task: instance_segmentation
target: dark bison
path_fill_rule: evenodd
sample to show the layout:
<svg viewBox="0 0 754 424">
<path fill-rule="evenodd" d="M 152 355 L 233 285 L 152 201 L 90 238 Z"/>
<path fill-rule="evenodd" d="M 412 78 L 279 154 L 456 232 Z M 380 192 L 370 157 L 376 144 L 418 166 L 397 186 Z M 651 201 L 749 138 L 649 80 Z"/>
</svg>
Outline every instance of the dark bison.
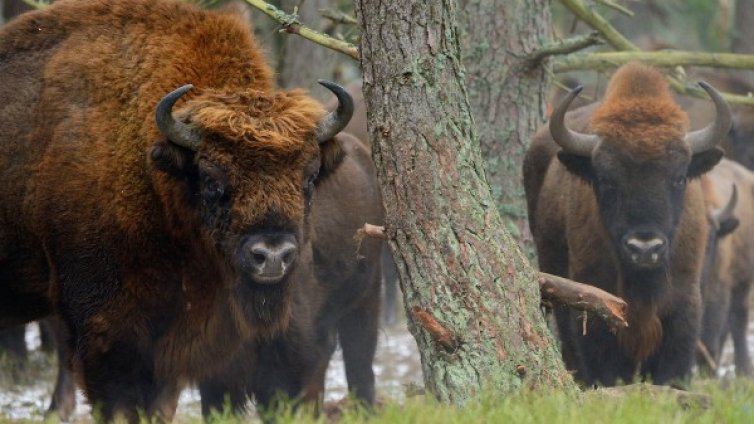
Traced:
<svg viewBox="0 0 754 424">
<path fill-rule="evenodd" d="M 224 398 L 228 398 L 235 413 L 242 412 L 248 397 L 254 398 L 264 410 L 270 406 L 276 395 L 316 402 L 322 397 L 328 363 L 338 341 L 342 348 L 348 386 L 352 394 L 369 406 L 375 399 L 373 363 L 379 320 L 381 271 L 380 257 L 382 244 L 380 240 L 355 238 L 356 232 L 365 222 L 382 223 L 383 217 L 375 170 L 368 150 L 359 140 L 342 132 L 338 137 L 345 154 L 340 167 L 316 188 L 312 204 L 311 221 L 311 251 L 306 253 L 295 273 L 293 318 L 287 331 L 273 339 L 248 343 L 232 366 L 215 378 L 204 380 L 200 385 L 203 412 L 206 417 L 212 409 L 222 410 Z"/>
<path fill-rule="evenodd" d="M 629 328 L 614 335 L 600 320 L 588 320 L 584 325 L 579 314 L 566 309 L 555 309 L 564 360 L 578 380 L 586 384 L 614 385 L 620 381 L 631 381 L 637 372 L 659 384 L 681 381 L 690 375 L 699 328 L 701 309 L 699 282 L 708 228 L 699 177 L 719 161 L 722 151 L 714 146 L 730 127 L 730 112 L 726 103 L 711 86 L 701 83 L 718 107 L 718 113 L 713 123 L 701 131 L 686 133 L 687 117 L 673 100 L 663 76 L 655 69 L 632 62 L 615 71 L 602 102 L 576 110 L 565 117 L 569 105 L 579 90 L 574 90 L 553 112 L 549 125 L 535 135 L 524 160 L 524 178 L 531 227 L 543 271 L 592 284 L 624 298 L 629 303 L 628 316 Z"/>
<path fill-rule="evenodd" d="M 754 207 L 754 174 L 739 164 L 732 161 L 724 159 L 711 171 L 704 176 L 711 204 L 725 198 L 739 196 L 733 211 L 738 227 L 730 236 L 717 240 L 717 245 L 709 267 L 711 272 L 702 279 L 702 296 L 704 304 L 701 339 L 712 358 L 719 363 L 722 347 L 730 332 L 734 345 L 734 355 L 736 374 L 740 376 L 752 376 L 752 367 L 746 338 L 747 332 L 749 305 L 749 296 L 754 278 Z M 707 361 L 699 359 L 698 363 L 702 372 L 711 373 Z M 719 231 L 727 231 L 732 225 L 718 225 Z"/>
<path fill-rule="evenodd" d="M 399 301 L 398 276 L 395 262 L 389 249 L 388 243 L 383 243 L 381 256 L 383 285 L 382 318 L 383 323 L 388 326 L 396 324 L 398 320 L 400 303 Z M 346 86 L 346 90 L 352 98 L 354 102 L 354 111 L 353 116 L 343 131 L 352 135 L 362 142 L 370 151 L 369 155 L 371 156 L 371 146 L 368 132 L 367 123 L 366 107 L 362 90 L 362 80 L 356 80 Z M 327 110 L 334 110 L 337 105 L 334 101 L 327 105 Z"/>
<path fill-rule="evenodd" d="M 135 421 L 139 410 L 169 418 L 182 385 L 220 371 L 246 341 L 269 337 L 287 327 L 291 313 L 291 274 L 309 240 L 308 213 L 313 190 L 335 169 L 344 155 L 333 137 L 349 121 L 352 102 L 341 87 L 325 83 L 341 99 L 342 107 L 330 114 L 301 91 L 276 91 L 270 71 L 246 24 L 234 16 L 214 14 L 177 1 L 129 0 L 62 0 L 43 10 L 24 14 L 0 30 L 0 144 L 0 326 L 17 325 L 58 311 L 69 333 L 78 382 L 106 420 L 120 414 Z"/>
</svg>

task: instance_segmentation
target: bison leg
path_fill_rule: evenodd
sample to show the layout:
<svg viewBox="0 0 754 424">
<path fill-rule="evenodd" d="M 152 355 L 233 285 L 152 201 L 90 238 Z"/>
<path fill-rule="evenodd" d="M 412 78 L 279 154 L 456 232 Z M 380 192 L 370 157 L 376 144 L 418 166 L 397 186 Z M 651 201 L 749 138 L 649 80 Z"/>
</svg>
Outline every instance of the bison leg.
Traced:
<svg viewBox="0 0 754 424">
<path fill-rule="evenodd" d="M 54 392 L 46 415 L 57 414 L 61 421 L 69 421 L 74 411 L 76 404 L 76 395 L 75 384 L 70 369 L 70 349 L 65 327 L 59 317 L 51 317 L 39 322 L 41 332 L 47 334 L 49 339 L 48 342 L 50 346 L 56 350 L 58 358 L 58 372 Z"/>
<path fill-rule="evenodd" d="M 730 306 L 730 292 L 726 290 L 719 290 L 721 293 L 710 293 L 705 300 L 702 323 L 701 340 L 711 356 L 716 362 L 719 361 L 721 350 L 723 344 L 727 317 Z M 714 376 L 714 372 L 709 366 L 706 360 L 699 354 L 697 360 L 697 364 L 701 374 L 709 376 Z M 715 281 L 713 283 L 719 283 Z"/>
<path fill-rule="evenodd" d="M 13 366 L 21 368 L 25 365 L 27 358 L 27 349 L 25 339 L 26 325 L 17 325 L 8 329 L 0 330 L 0 354 L 5 354 Z"/>
<path fill-rule="evenodd" d="M 248 400 L 248 396 L 246 392 L 246 380 L 252 378 L 243 362 L 248 361 L 250 366 L 254 359 L 254 355 L 247 351 L 251 348 L 245 347 L 235 360 L 219 375 L 202 380 L 198 385 L 201 397 L 202 414 L 206 421 L 214 413 L 221 413 L 228 412 L 239 416 L 245 413 Z"/>
<path fill-rule="evenodd" d="M 734 287 L 731 299 L 730 318 L 730 330 L 734 345 L 734 350 L 736 373 L 739 376 L 751 376 L 753 371 L 748 349 L 747 332 L 748 320 L 749 294 L 751 287 L 751 281 L 746 281 Z"/>
<path fill-rule="evenodd" d="M 689 383 L 699 331 L 700 320 L 689 300 L 679 300 L 678 304 L 685 305 L 689 307 L 676 309 L 672 314 L 662 320 L 663 336 L 661 343 L 656 352 L 646 362 L 642 368 L 642 375 L 651 378 L 654 384 L 669 385 L 679 388 L 685 388 Z"/>
<path fill-rule="evenodd" d="M 349 390 L 353 394 L 367 405 L 372 405 L 375 400 L 375 378 L 372 364 L 374 359 L 378 335 L 379 317 L 379 289 L 380 273 L 376 272 L 372 277 L 373 279 L 370 292 L 365 297 L 361 305 L 343 317 L 338 322 L 339 339 L 343 352 L 343 356 Z"/>
</svg>

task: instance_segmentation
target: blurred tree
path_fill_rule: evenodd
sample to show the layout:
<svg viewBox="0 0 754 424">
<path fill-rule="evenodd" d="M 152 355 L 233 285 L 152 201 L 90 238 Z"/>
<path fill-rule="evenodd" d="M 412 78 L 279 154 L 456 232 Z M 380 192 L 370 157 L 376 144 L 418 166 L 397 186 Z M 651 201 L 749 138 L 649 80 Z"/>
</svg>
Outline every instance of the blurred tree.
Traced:
<svg viewBox="0 0 754 424">
<path fill-rule="evenodd" d="M 456 23 L 460 10 L 454 0 L 431 1 L 406 0 L 399 2 L 356 2 L 357 14 L 363 30 L 361 45 L 365 98 L 369 114 L 369 131 L 385 205 L 391 212 L 387 220 L 387 232 L 400 273 L 411 330 L 419 345 L 427 389 L 441 400 L 464 403 L 485 388 L 504 393 L 524 388 L 573 388 L 573 382 L 564 367 L 539 307 L 540 295 L 535 272 L 506 229 L 488 185 L 478 136 L 467 94 L 466 71 L 462 63 L 463 42 Z M 503 25 L 546 25 L 548 15 L 536 7 L 516 7 L 501 19 L 500 10 L 491 7 L 484 9 Z M 532 41 L 528 32 L 518 41 L 503 41 L 524 50 Z M 524 119 L 512 126 L 511 132 L 533 124 Z M 518 121 L 515 106 L 510 106 L 508 120 Z M 493 67 L 487 81 L 494 81 L 501 70 Z M 527 88 L 540 91 L 544 86 L 537 83 Z M 506 32 L 507 37 L 518 38 L 518 34 Z M 503 37 L 501 26 L 495 36 Z"/>
<path fill-rule="evenodd" d="M 549 0 L 459 0 L 458 17 L 463 63 L 466 69 L 466 87 L 479 138 L 493 197 L 509 231 L 529 256 L 534 257 L 533 246 L 527 220 L 525 196 L 522 184 L 522 158 L 528 146 L 529 138 L 544 121 L 549 78 L 543 66 L 530 66 L 527 55 L 541 46 L 543 40 L 551 40 Z"/>
</svg>

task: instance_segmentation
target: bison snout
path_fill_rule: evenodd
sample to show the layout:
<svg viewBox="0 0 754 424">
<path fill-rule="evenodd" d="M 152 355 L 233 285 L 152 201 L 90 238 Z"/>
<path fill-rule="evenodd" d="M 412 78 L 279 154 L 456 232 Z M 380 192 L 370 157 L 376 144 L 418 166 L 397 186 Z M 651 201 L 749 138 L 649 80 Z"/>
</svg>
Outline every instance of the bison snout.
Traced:
<svg viewBox="0 0 754 424">
<path fill-rule="evenodd" d="M 274 284 L 283 280 L 297 259 L 298 247 L 293 237 L 273 238 L 254 237 L 247 241 L 244 246 L 244 252 L 245 258 L 244 263 L 247 273 L 255 282 L 263 284 Z"/>
<path fill-rule="evenodd" d="M 622 246 L 625 254 L 632 264 L 640 267 L 653 268 L 662 264 L 666 254 L 668 242 L 664 236 L 660 235 L 639 236 L 633 235 L 624 237 Z"/>
</svg>

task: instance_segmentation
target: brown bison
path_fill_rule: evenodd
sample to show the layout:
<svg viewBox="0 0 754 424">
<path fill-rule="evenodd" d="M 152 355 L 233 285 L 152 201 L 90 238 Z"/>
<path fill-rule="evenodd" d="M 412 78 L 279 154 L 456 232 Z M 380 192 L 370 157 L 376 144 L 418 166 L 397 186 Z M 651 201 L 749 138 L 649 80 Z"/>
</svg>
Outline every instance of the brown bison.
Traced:
<svg viewBox="0 0 754 424">
<path fill-rule="evenodd" d="M 395 262 L 389 249 L 388 243 L 383 243 L 381 256 L 382 266 L 383 287 L 382 310 L 382 320 L 384 324 L 390 326 L 396 324 L 399 316 L 399 301 L 398 276 Z M 354 109 L 353 116 L 343 131 L 354 136 L 366 146 L 369 150 L 369 154 L 371 157 L 371 146 L 368 132 L 367 123 L 366 107 L 362 90 L 362 80 L 356 80 L 346 86 L 346 90 L 352 98 L 354 103 Z M 338 106 L 334 101 L 327 104 L 327 110 L 333 110 Z"/>
<path fill-rule="evenodd" d="M 291 312 L 292 275 L 299 253 L 307 249 L 309 204 L 315 188 L 337 167 L 344 154 L 333 137 L 349 120 L 353 104 L 342 88 L 325 83 L 341 100 L 341 108 L 330 114 L 301 91 L 276 91 L 270 72 L 245 23 L 230 15 L 214 14 L 177 1 L 129 0 L 62 0 L 43 10 L 24 14 L 0 30 L 0 129 L 0 327 L 22 323 L 59 312 L 70 335 L 73 365 L 81 387 L 106 420 L 120 413 L 134 421 L 139 410 L 169 418 L 182 385 L 218 372 L 246 341 L 270 336 L 286 328 Z"/>
<path fill-rule="evenodd" d="M 367 405 L 373 404 L 375 395 L 372 363 L 375 351 L 379 320 L 381 270 L 381 241 L 367 238 L 360 241 L 354 237 L 358 229 L 366 222 L 382 223 L 383 215 L 374 166 L 368 149 L 358 140 L 348 134 L 341 133 L 338 138 L 346 154 L 339 168 L 317 187 L 312 204 L 311 221 L 311 250 L 295 272 L 294 302 L 293 315 L 289 329 L 278 337 L 248 343 L 232 366 L 215 378 L 200 382 L 203 414 L 208 415 L 212 409 L 222 410 L 226 396 L 236 414 L 243 410 L 249 396 L 266 410 L 277 395 L 313 401 L 319 400 L 323 396 L 326 369 L 338 340 L 342 349 L 349 390 Z"/>
<path fill-rule="evenodd" d="M 588 384 L 614 385 L 620 381 L 631 381 L 637 372 L 659 384 L 681 381 L 690 375 L 700 322 L 701 306 L 699 283 L 707 232 L 703 199 L 698 177 L 714 166 L 723 154 L 715 145 L 730 127 L 730 110 L 716 90 L 704 83 L 700 83 L 717 105 L 718 113 L 714 122 L 700 131 L 686 133 L 687 117 L 673 100 L 663 76 L 655 69 L 632 62 L 615 71 L 602 102 L 576 110 L 566 118 L 566 111 L 579 90 L 574 90 L 553 112 L 549 125 L 535 135 L 524 160 L 524 179 L 531 227 L 543 271 L 589 283 L 622 297 L 629 303 L 628 316 L 629 328 L 614 335 L 600 320 L 581 321 L 579 314 L 563 308 L 555 310 L 565 363 L 579 381 Z"/>
<path fill-rule="evenodd" d="M 734 345 L 736 374 L 740 376 L 752 376 L 752 367 L 746 338 L 748 321 L 749 296 L 754 278 L 754 211 L 754 174 L 735 162 L 723 159 L 712 171 L 705 175 L 706 190 L 710 192 L 708 204 L 719 205 L 719 199 L 738 195 L 738 200 L 732 212 L 738 227 L 730 236 L 717 240 L 716 248 L 708 266 L 711 272 L 702 279 L 702 296 L 704 304 L 701 339 L 713 359 L 719 363 L 722 347 L 729 332 L 732 337 Z M 720 218 L 714 220 L 719 233 L 736 227 L 731 223 L 719 225 Z M 706 361 L 698 360 L 701 371 L 707 373 L 711 371 Z"/>
</svg>

